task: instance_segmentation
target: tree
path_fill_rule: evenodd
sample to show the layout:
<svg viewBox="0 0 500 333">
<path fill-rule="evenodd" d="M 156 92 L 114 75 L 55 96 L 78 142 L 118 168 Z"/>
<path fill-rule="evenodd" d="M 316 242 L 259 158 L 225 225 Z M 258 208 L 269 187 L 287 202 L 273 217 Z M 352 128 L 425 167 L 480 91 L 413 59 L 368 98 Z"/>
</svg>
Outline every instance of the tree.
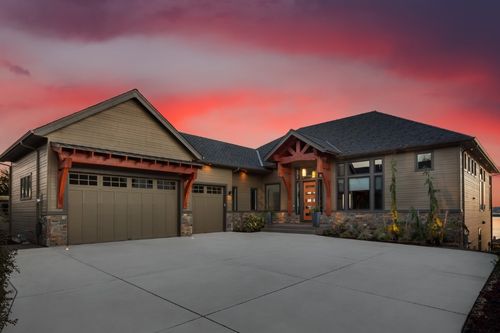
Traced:
<svg viewBox="0 0 500 333">
<path fill-rule="evenodd" d="M 399 219 L 398 213 L 397 206 L 396 185 L 397 163 L 394 159 L 391 162 L 391 182 L 390 186 L 391 200 L 391 216 L 392 222 L 388 228 L 389 232 L 393 235 L 393 239 L 397 240 L 400 232 L 400 229 L 398 225 L 398 217 Z"/>
<path fill-rule="evenodd" d="M 433 179 L 429 171 L 425 171 L 424 174 L 426 177 L 425 185 L 427 186 L 430 206 L 429 211 L 427 224 L 429 236 L 429 240 L 436 245 L 440 245 L 443 241 L 444 235 L 444 224 L 439 217 L 439 205 L 436 194 L 439 190 L 434 187 Z"/>
<path fill-rule="evenodd" d="M 9 170 L 7 169 L 4 169 L 0 170 L 0 195 L 9 195 L 9 177 L 10 179 Z"/>
<path fill-rule="evenodd" d="M 0 232 L 0 331 L 9 324 L 15 325 L 18 320 L 9 318 L 10 314 L 10 309 L 13 298 L 12 296 L 13 292 L 9 287 L 9 280 L 10 276 L 14 271 L 19 272 L 14 260 L 17 251 L 10 249 L 7 245 L 7 236 Z"/>
</svg>

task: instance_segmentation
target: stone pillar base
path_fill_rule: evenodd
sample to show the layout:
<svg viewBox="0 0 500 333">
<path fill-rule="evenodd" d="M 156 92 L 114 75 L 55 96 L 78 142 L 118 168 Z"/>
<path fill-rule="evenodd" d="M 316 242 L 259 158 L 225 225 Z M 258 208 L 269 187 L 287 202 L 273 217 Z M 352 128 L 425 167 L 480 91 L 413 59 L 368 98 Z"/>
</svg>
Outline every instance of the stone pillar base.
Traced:
<svg viewBox="0 0 500 333">
<path fill-rule="evenodd" d="M 46 215 L 42 219 L 41 245 L 50 246 L 62 246 L 67 245 L 67 237 L 68 233 L 67 226 L 67 215 Z"/>
<path fill-rule="evenodd" d="M 181 228 L 180 232 L 181 236 L 191 236 L 193 233 L 193 223 L 192 212 L 190 211 L 185 210 L 182 214 L 181 221 Z"/>
</svg>

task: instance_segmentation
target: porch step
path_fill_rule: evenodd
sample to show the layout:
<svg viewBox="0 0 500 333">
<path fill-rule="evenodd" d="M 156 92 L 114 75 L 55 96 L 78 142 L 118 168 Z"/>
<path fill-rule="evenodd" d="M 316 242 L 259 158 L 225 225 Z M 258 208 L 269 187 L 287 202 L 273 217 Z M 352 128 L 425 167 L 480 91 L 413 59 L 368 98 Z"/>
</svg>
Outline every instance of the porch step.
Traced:
<svg viewBox="0 0 500 333">
<path fill-rule="evenodd" d="M 323 230 L 327 228 L 327 225 L 322 225 L 319 227 L 313 227 L 312 224 L 298 224 L 285 223 L 281 224 L 274 224 L 266 225 L 261 231 L 268 232 L 294 233 L 299 234 L 322 234 Z"/>
</svg>

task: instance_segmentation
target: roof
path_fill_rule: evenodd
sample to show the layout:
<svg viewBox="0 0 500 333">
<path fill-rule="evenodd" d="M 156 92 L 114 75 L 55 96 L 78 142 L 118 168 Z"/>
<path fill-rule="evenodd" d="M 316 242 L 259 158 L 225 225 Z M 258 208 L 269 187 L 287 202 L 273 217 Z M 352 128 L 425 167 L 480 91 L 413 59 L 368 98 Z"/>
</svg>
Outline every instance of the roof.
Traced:
<svg viewBox="0 0 500 333">
<path fill-rule="evenodd" d="M 457 143 L 474 140 L 473 137 L 433 126 L 386 114 L 376 111 L 366 113 L 300 128 L 295 131 L 290 131 L 281 141 L 288 136 L 295 133 L 312 141 L 318 150 L 325 152 L 331 152 L 340 157 L 346 157 L 404 150 L 413 148 Z M 267 152 L 266 157 L 273 153 L 279 146 L 279 141 L 270 149 L 271 143 L 261 147 L 260 149 Z"/>
<path fill-rule="evenodd" d="M 15 156 L 26 152 L 26 147 L 23 147 L 27 140 L 32 142 L 34 137 L 42 138 L 53 132 L 101 112 L 132 99 L 135 99 L 158 121 L 182 144 L 192 153 L 195 158 L 201 159 L 201 155 L 194 148 L 156 109 L 137 89 L 133 89 L 124 93 L 82 110 L 54 121 L 30 131 L 24 135 L 3 153 L 0 156 L 0 161 L 4 161 L 13 160 Z"/>
<path fill-rule="evenodd" d="M 251 148 L 212 139 L 185 133 L 181 133 L 195 148 L 202 156 L 202 161 L 214 165 L 245 169 L 256 171 L 268 171 L 262 164 L 262 159 L 258 150 Z"/>
</svg>

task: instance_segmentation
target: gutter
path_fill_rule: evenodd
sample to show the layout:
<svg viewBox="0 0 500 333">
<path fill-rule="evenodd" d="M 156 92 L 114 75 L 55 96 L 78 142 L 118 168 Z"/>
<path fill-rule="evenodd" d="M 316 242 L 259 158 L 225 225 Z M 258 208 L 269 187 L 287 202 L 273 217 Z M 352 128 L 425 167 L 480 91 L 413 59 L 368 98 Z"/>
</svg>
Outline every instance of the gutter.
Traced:
<svg viewBox="0 0 500 333">
<path fill-rule="evenodd" d="M 22 140 L 19 142 L 21 146 L 33 151 L 34 152 L 36 152 L 36 210 L 35 227 L 36 232 L 35 233 L 37 245 L 39 242 L 39 238 L 38 225 L 41 211 L 40 206 L 41 201 L 40 196 L 40 154 L 39 150 L 31 146 L 24 144 Z"/>
</svg>

